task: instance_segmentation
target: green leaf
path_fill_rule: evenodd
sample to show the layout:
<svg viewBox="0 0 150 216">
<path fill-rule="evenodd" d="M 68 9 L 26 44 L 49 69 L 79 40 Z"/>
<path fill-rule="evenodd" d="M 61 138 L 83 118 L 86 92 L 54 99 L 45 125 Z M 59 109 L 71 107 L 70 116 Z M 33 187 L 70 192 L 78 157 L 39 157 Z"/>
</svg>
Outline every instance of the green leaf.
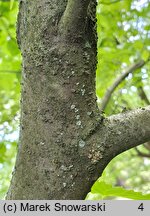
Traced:
<svg viewBox="0 0 150 216">
<path fill-rule="evenodd" d="M 10 39 L 7 43 L 7 47 L 9 51 L 12 55 L 17 55 L 19 52 L 16 42 L 14 39 Z"/>
<path fill-rule="evenodd" d="M 104 198 L 104 197 L 113 196 L 121 197 L 135 200 L 150 200 L 150 194 L 144 195 L 140 192 L 136 192 L 132 190 L 127 190 L 121 187 L 114 187 L 110 184 L 108 184 L 103 181 L 97 181 L 93 186 L 91 190 L 91 193 L 94 194 L 98 194 Z"/>
<path fill-rule="evenodd" d="M 144 50 L 142 53 L 142 59 L 145 61 L 147 61 L 150 55 L 150 52 L 148 50 Z"/>
</svg>

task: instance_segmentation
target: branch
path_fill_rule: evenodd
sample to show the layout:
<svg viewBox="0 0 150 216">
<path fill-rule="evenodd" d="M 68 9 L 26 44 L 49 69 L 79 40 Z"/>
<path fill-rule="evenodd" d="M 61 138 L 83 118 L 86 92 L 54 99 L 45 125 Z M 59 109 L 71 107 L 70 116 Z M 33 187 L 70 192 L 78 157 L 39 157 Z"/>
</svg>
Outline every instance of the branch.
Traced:
<svg viewBox="0 0 150 216">
<path fill-rule="evenodd" d="M 105 142 L 105 147 L 107 150 L 106 152 L 114 157 L 116 155 L 123 152 L 124 151 L 144 143 L 150 141 L 150 106 L 148 106 L 144 108 L 140 108 L 115 115 L 113 115 L 105 119 L 104 120 L 103 125 L 101 129 L 101 133 L 103 133 L 103 140 L 100 142 Z"/>
<path fill-rule="evenodd" d="M 129 74 L 134 72 L 136 70 L 140 68 L 145 65 L 146 62 L 143 60 L 141 60 L 136 63 L 132 65 L 126 70 L 118 77 L 116 79 L 112 85 L 113 86 L 111 86 L 107 89 L 105 94 L 103 98 L 102 99 L 101 103 L 100 108 L 101 111 L 105 110 L 106 107 L 109 101 L 111 96 L 114 91 L 118 86 Z"/>
<path fill-rule="evenodd" d="M 144 102 L 148 105 L 150 105 L 150 102 L 142 86 L 141 85 L 138 89 L 138 93 L 141 99 L 141 100 L 146 101 Z M 150 158 L 150 154 L 147 154 L 142 152 L 136 147 L 135 149 L 139 156 L 144 157 Z M 149 152 L 150 150 L 150 142 L 147 142 L 142 145 L 145 147 Z"/>
<path fill-rule="evenodd" d="M 150 142 L 146 142 L 148 143 L 144 143 L 144 147 L 149 151 L 150 151 Z"/>
<path fill-rule="evenodd" d="M 60 21 L 60 23 L 59 30 L 61 34 L 66 35 L 73 36 L 77 35 L 78 37 L 82 37 L 82 35 L 85 30 L 85 24 L 86 20 L 87 10 L 90 0 L 68 0 L 67 6 L 65 11 Z"/>
<path fill-rule="evenodd" d="M 137 148 L 135 148 L 135 149 L 139 156 L 144 157 L 150 158 L 150 154 L 147 154 L 142 152 Z"/>
<path fill-rule="evenodd" d="M 137 147 L 135 149 L 139 156 L 146 157 L 150 158 L 150 153 L 145 153 L 141 152 Z M 142 145 L 150 152 L 150 142 L 147 142 Z"/>
<path fill-rule="evenodd" d="M 139 97 L 140 95 L 141 100 L 146 101 L 144 102 L 148 105 L 150 105 L 150 102 L 142 86 L 141 85 L 138 89 Z"/>
</svg>

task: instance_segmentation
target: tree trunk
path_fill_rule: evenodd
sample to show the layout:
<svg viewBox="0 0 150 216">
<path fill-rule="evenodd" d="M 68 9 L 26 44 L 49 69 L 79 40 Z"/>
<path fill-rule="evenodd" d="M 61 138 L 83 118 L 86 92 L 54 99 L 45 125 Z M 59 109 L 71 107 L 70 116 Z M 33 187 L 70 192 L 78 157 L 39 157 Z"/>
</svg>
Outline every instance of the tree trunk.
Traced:
<svg viewBox="0 0 150 216">
<path fill-rule="evenodd" d="M 18 42 L 23 56 L 22 75 L 21 116 L 21 121 L 20 138 L 16 163 L 10 188 L 7 195 L 7 199 L 84 199 L 93 183 L 101 174 L 103 170 L 111 159 L 119 153 L 135 146 L 150 139 L 150 108 L 125 113 L 105 119 L 99 114 L 96 103 L 95 88 L 95 75 L 96 59 L 95 28 L 93 19 L 90 9 L 96 4 L 91 5 L 89 0 L 41 0 L 27 0 L 20 2 L 18 21 Z M 141 118 L 140 122 L 137 121 Z"/>
</svg>

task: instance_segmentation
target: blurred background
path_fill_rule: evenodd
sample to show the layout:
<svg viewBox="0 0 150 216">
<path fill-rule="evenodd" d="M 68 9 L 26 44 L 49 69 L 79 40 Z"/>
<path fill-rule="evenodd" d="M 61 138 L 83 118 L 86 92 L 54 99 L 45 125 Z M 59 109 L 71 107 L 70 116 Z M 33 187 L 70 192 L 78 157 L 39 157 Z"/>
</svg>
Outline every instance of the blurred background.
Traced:
<svg viewBox="0 0 150 216">
<path fill-rule="evenodd" d="M 96 90 L 98 101 L 98 105 L 101 110 L 103 103 L 103 99 L 107 97 L 107 102 L 105 105 L 105 115 L 107 116 L 135 108 L 145 106 L 150 104 L 150 81 L 149 77 L 150 71 L 150 4 L 149 0 L 99 0 L 97 10 L 98 54 L 97 52 L 98 62 L 96 76 Z M 16 42 L 16 24 L 18 9 L 18 5 L 17 1 L 11 1 L 0 0 L 0 199 L 4 199 L 6 193 L 8 189 L 15 160 L 19 134 L 19 129 L 20 107 L 19 109 L 20 97 L 21 67 L 21 55 Z M 145 194 L 150 193 L 150 143 L 143 143 L 143 145 L 125 152 L 121 154 L 112 160 L 104 171 L 103 176 L 98 180 L 114 186 L 120 186 L 126 189 L 131 189 L 135 191 L 139 191 Z M 93 197 L 91 193 L 91 199 L 100 198 L 96 192 Z M 111 89 L 111 93 L 108 98 L 108 89 Z M 109 198 L 114 199 L 110 194 Z M 137 64 L 142 62 L 142 66 Z M 123 79 L 121 74 L 124 74 Z M 119 80 L 117 84 L 116 79 Z"/>
</svg>

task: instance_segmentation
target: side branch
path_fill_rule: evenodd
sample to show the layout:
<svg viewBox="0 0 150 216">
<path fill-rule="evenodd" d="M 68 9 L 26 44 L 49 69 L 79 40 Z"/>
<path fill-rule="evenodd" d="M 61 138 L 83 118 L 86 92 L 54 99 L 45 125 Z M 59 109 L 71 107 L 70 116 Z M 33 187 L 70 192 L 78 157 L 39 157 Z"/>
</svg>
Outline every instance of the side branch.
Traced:
<svg viewBox="0 0 150 216">
<path fill-rule="evenodd" d="M 141 151 L 137 149 L 139 148 L 135 148 L 135 149 L 138 154 L 138 156 L 150 158 L 150 154 L 141 152 Z"/>
<path fill-rule="evenodd" d="M 59 29 L 60 33 L 66 36 L 67 35 L 77 37 L 75 36 L 79 37 L 77 38 L 82 37 L 82 36 L 85 31 L 85 25 L 87 13 L 87 10 L 90 0 L 68 0 L 67 6 L 65 11 L 60 21 Z"/>
<path fill-rule="evenodd" d="M 101 103 L 100 108 L 101 111 L 105 110 L 106 107 L 109 101 L 111 96 L 114 91 L 118 86 L 129 74 L 134 72 L 135 70 L 140 68 L 144 66 L 146 62 L 143 60 L 141 60 L 136 63 L 132 65 L 126 70 L 118 77 L 116 79 L 112 85 L 112 86 L 109 87 L 106 92 L 103 98 L 102 99 Z"/>
<path fill-rule="evenodd" d="M 106 133 L 106 138 L 105 136 L 106 144 L 105 142 L 107 148 L 107 144 L 108 146 L 112 146 L 110 150 L 114 156 L 124 151 L 144 143 L 150 141 L 150 106 L 148 106 L 144 108 L 139 108 L 135 110 L 129 111 L 115 115 L 113 115 L 109 117 L 104 120 L 104 129 Z"/>
<path fill-rule="evenodd" d="M 150 102 L 142 86 L 141 85 L 138 89 L 138 93 L 141 99 L 141 100 L 146 101 L 144 102 L 148 105 L 150 105 Z"/>
</svg>

